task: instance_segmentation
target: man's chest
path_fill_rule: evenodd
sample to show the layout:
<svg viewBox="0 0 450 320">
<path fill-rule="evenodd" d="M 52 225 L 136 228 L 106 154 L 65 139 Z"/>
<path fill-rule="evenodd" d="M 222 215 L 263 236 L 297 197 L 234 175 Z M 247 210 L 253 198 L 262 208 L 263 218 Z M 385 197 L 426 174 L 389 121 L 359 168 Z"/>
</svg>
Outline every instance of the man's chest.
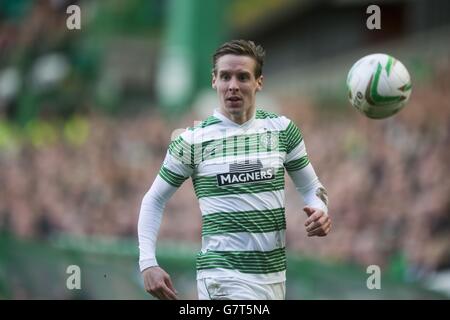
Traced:
<svg viewBox="0 0 450 320">
<path fill-rule="evenodd" d="M 204 177 L 216 177 L 218 187 L 223 186 L 246 183 L 262 182 L 267 181 L 274 180 L 280 169 L 283 165 L 286 154 L 284 144 L 279 132 L 262 131 L 248 134 L 236 135 L 231 135 L 226 137 L 207 140 L 201 144 L 201 157 L 194 174 L 195 178 Z"/>
</svg>

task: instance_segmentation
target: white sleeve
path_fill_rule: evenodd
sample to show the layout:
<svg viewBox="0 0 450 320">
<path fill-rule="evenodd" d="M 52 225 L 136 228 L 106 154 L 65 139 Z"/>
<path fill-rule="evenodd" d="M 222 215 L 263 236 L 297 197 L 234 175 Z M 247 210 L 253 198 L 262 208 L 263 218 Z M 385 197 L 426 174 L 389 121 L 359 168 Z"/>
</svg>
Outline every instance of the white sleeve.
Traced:
<svg viewBox="0 0 450 320">
<path fill-rule="evenodd" d="M 151 187 L 143 198 L 140 210 L 138 224 L 139 254 L 139 263 L 141 271 L 152 266 L 158 265 L 155 254 L 157 236 L 161 224 L 162 216 L 166 203 L 185 180 L 189 178 L 193 172 L 193 163 L 191 162 L 191 145 L 183 139 L 182 135 L 170 143 L 163 165 Z"/>
<path fill-rule="evenodd" d="M 158 175 L 149 190 L 143 198 L 139 215 L 138 226 L 139 252 L 139 260 L 140 270 L 142 271 L 147 268 L 158 265 L 155 254 L 156 241 L 162 218 L 163 211 L 166 203 L 178 188 L 168 183 Z"/>
<path fill-rule="evenodd" d="M 326 190 L 320 182 L 310 162 L 306 166 L 299 170 L 289 171 L 288 172 L 296 188 L 302 196 L 305 204 L 311 207 L 320 209 L 327 213 L 328 213 L 328 198 Z"/>
</svg>

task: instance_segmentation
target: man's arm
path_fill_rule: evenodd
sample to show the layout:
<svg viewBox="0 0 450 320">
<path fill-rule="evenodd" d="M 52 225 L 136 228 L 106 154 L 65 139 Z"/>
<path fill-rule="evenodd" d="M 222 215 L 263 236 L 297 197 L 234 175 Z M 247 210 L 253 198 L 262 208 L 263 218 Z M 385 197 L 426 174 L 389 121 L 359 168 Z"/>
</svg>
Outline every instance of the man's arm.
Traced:
<svg viewBox="0 0 450 320">
<path fill-rule="evenodd" d="M 327 235 L 331 228 L 331 220 L 328 214 L 328 199 L 326 190 L 320 182 L 309 160 L 303 138 L 299 128 L 292 121 L 285 118 L 288 123 L 284 134 L 286 143 L 286 156 L 284 164 L 285 168 L 290 176 L 296 188 L 302 196 L 306 205 L 303 209 L 308 216 L 305 226 L 309 236 L 323 236 Z"/>
<path fill-rule="evenodd" d="M 140 211 L 138 225 L 138 232 L 140 256 L 139 261 L 140 269 L 144 279 L 145 288 L 147 292 L 160 299 L 177 299 L 176 295 L 176 291 L 173 287 L 170 277 L 163 269 L 158 266 L 155 254 L 156 241 L 161 222 L 163 211 L 166 204 L 169 199 L 182 184 L 187 179 L 192 175 L 194 166 L 192 159 L 193 158 L 191 145 L 185 139 L 190 139 L 191 131 L 187 131 L 171 142 L 162 166 L 156 178 L 151 187 L 143 198 Z"/>
<path fill-rule="evenodd" d="M 140 253 L 139 263 L 143 278 L 146 291 L 159 299 L 177 299 L 176 295 L 176 291 L 173 287 L 170 277 L 163 269 L 158 266 L 155 254 L 156 243 L 158 232 L 160 227 L 164 208 L 167 202 L 178 188 L 168 183 L 158 175 L 149 190 L 143 198 L 139 215 L 138 226 L 139 249 Z"/>
<path fill-rule="evenodd" d="M 139 262 L 141 272 L 150 267 L 156 266 L 158 265 L 155 254 L 155 251 L 157 236 L 161 223 L 163 211 L 167 202 L 178 188 L 171 185 L 164 180 L 159 176 L 157 176 L 152 185 L 143 198 L 139 215 L 138 226 L 138 234 L 140 255 Z"/>
<path fill-rule="evenodd" d="M 320 182 L 311 164 L 310 163 L 302 169 L 288 172 L 296 188 L 302 196 L 306 205 L 303 209 L 309 218 L 305 221 L 305 226 L 309 236 L 326 236 L 331 229 L 331 220 L 328 214 L 328 200 L 327 191 Z"/>
</svg>

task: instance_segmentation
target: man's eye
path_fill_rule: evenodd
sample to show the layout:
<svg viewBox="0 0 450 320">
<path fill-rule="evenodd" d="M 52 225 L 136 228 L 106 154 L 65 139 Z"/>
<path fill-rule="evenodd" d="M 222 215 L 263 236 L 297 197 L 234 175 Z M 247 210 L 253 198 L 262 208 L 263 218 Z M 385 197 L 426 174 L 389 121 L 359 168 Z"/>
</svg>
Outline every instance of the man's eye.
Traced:
<svg viewBox="0 0 450 320">
<path fill-rule="evenodd" d="M 225 74 L 223 74 L 222 76 L 221 74 L 221 79 L 224 80 L 229 80 L 230 78 L 230 76 Z"/>
<path fill-rule="evenodd" d="M 242 75 L 240 75 L 239 78 L 240 81 L 245 81 L 249 79 L 248 75 L 244 74 Z"/>
</svg>

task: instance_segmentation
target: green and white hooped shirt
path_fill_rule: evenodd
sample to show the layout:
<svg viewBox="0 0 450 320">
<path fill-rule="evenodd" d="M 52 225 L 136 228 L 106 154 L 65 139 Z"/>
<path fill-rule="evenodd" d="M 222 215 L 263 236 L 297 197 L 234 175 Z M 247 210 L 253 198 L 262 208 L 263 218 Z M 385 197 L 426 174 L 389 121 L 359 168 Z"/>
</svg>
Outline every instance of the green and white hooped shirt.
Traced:
<svg viewBox="0 0 450 320">
<path fill-rule="evenodd" d="M 285 241 L 286 224 L 285 213 L 285 170 L 288 172 L 306 204 L 327 211 L 327 199 L 316 190 L 323 189 L 309 161 L 301 132 L 295 124 L 288 118 L 261 110 L 256 110 L 254 117 L 242 125 L 235 123 L 217 111 L 211 116 L 197 126 L 188 129 L 171 143 L 158 177 L 144 198 L 141 209 L 139 222 L 140 260 L 141 270 L 156 264 L 155 251 L 156 235 L 160 224 L 162 212 L 166 201 L 185 180 L 191 177 L 202 215 L 202 248 L 197 257 L 197 279 L 209 277 L 235 277 L 259 283 L 273 283 L 285 281 L 286 262 Z"/>
</svg>

